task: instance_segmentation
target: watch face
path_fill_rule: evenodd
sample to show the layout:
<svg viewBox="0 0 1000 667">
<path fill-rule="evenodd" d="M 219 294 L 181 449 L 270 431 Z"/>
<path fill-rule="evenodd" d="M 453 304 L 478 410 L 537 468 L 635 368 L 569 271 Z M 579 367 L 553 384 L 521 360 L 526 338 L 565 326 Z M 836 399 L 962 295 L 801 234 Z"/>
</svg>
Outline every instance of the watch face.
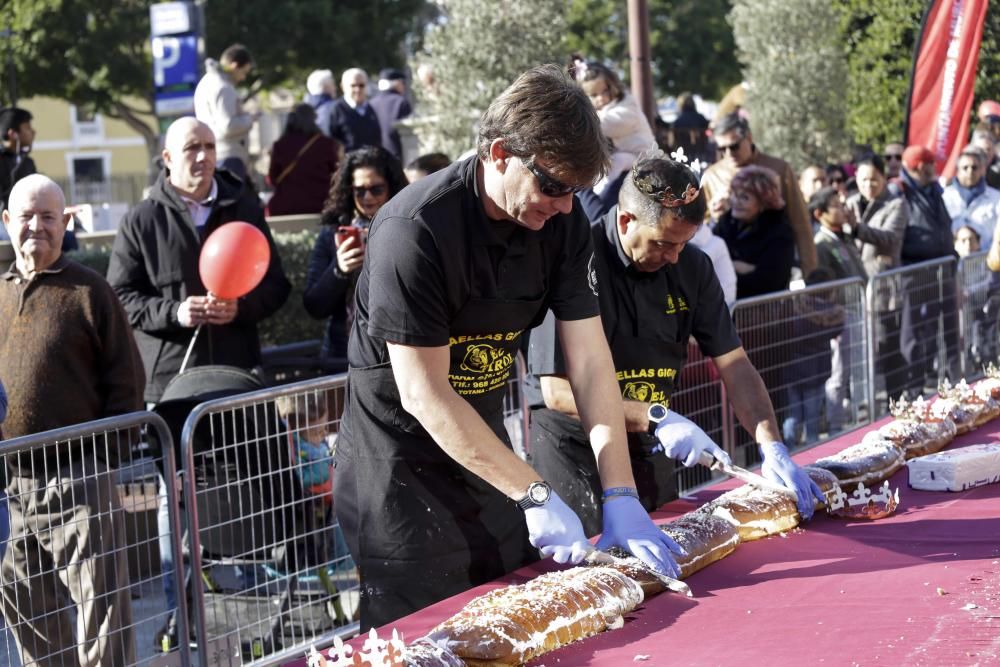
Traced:
<svg viewBox="0 0 1000 667">
<path fill-rule="evenodd" d="M 664 405 L 656 403 L 649 405 L 648 413 L 648 417 L 650 421 L 658 422 L 665 418 L 668 410 Z"/>
<path fill-rule="evenodd" d="M 528 495 L 533 502 L 537 504 L 543 504 L 548 501 L 550 494 L 550 487 L 544 483 L 533 483 L 529 488 Z"/>
</svg>

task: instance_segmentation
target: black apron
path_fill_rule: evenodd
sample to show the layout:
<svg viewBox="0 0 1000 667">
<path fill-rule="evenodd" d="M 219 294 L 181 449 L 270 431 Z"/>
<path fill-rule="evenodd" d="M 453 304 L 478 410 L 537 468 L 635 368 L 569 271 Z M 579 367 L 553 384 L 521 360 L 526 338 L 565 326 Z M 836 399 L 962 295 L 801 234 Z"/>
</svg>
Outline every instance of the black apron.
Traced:
<svg viewBox="0 0 1000 667">
<path fill-rule="evenodd" d="M 430 437 L 413 416 L 403 410 L 390 364 L 350 369 L 348 399 L 349 424 L 338 440 L 335 502 L 338 519 L 361 576 L 361 631 L 385 624 L 482 583 L 489 582 L 538 558 L 537 552 L 530 546 L 523 513 L 513 501 L 451 459 Z M 536 325 L 545 312 L 543 299 L 533 300 L 470 299 L 451 323 L 449 380 L 454 390 L 470 403 L 504 443 L 511 446 L 503 423 L 502 404 L 524 330 Z"/>
<path fill-rule="evenodd" d="M 666 307 L 676 324 L 673 335 L 665 338 L 652 338 L 638 330 L 639 317 L 623 299 L 615 298 L 614 285 L 601 283 L 601 313 L 614 328 L 608 335 L 618 382 L 623 399 L 651 403 L 668 403 L 687 356 L 688 340 L 686 318 L 690 317 L 686 294 L 676 301 L 671 298 Z M 592 536 L 602 531 L 602 488 L 592 448 L 579 420 L 546 408 L 532 410 L 531 461 L 533 466 L 580 517 L 587 535 Z M 662 446 L 655 437 L 645 433 L 629 432 L 628 436 L 629 452 L 640 501 L 647 510 L 652 511 L 677 497 L 674 461 L 663 454 Z M 598 269 L 608 274 L 607 261 L 618 261 L 617 257 L 608 257 Z M 626 288 L 633 285 L 626 276 L 619 287 Z M 601 249 L 610 254 L 615 249 L 606 243 Z M 669 293 L 679 294 L 671 280 Z"/>
</svg>

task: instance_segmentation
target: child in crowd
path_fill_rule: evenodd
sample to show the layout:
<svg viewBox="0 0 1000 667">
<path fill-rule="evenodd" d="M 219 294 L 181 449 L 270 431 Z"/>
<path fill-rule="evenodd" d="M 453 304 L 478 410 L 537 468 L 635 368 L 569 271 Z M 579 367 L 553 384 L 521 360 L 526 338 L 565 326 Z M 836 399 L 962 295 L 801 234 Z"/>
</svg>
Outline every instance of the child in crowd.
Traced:
<svg viewBox="0 0 1000 667">
<path fill-rule="evenodd" d="M 325 393 L 311 392 L 292 396 L 283 396 L 276 400 L 277 410 L 286 427 L 293 464 L 304 489 L 315 498 L 314 517 L 322 527 L 328 526 L 333 520 L 333 485 L 334 475 L 333 456 L 335 452 L 336 435 L 331 432 Z M 332 553 L 326 560 L 338 569 L 353 567 L 342 531 L 337 525 L 332 534 Z"/>
<path fill-rule="evenodd" d="M 646 117 L 635 100 L 612 70 L 598 63 L 575 61 L 574 74 L 597 111 L 603 133 L 613 144 L 611 168 L 606 176 L 594 186 L 594 192 L 598 194 L 633 165 L 639 154 L 655 146 L 655 139 Z"/>
<path fill-rule="evenodd" d="M 783 435 L 785 443 L 791 448 L 799 444 L 804 431 L 806 444 L 817 442 L 819 438 L 819 427 L 825 392 L 825 384 L 832 372 L 832 356 L 830 341 L 841 333 L 845 317 L 843 308 L 833 303 L 830 297 L 821 291 L 797 295 L 793 303 L 794 313 L 790 323 L 791 361 L 786 367 L 784 380 L 788 395 L 788 415 L 783 424 Z M 820 267 L 811 272 L 806 279 L 806 285 L 813 285 L 832 280 L 834 275 L 827 269 Z"/>
</svg>

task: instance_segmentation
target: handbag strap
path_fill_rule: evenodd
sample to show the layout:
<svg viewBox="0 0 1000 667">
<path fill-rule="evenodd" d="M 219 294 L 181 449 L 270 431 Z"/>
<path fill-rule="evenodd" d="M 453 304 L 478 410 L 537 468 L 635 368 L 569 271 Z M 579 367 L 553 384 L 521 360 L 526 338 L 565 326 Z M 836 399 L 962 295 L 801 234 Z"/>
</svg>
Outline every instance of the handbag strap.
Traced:
<svg viewBox="0 0 1000 667">
<path fill-rule="evenodd" d="M 275 181 L 275 185 L 279 184 L 293 171 L 299 160 L 308 149 L 322 136 L 320 132 L 311 137 L 307 143 L 301 148 L 295 158 L 279 175 Z"/>
</svg>

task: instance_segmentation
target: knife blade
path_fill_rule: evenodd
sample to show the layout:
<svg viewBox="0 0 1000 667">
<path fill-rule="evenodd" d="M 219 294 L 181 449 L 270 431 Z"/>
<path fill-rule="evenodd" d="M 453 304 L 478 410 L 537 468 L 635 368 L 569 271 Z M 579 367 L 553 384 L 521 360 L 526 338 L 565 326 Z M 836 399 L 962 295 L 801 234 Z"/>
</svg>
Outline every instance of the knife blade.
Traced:
<svg viewBox="0 0 1000 667">
<path fill-rule="evenodd" d="M 712 457 L 710 463 L 703 457 L 699 462 L 707 466 L 712 470 L 718 471 L 751 485 L 781 493 L 797 500 L 797 495 L 794 490 L 772 481 L 758 474 L 737 466 L 730 464 L 726 464 Z"/>
<path fill-rule="evenodd" d="M 665 585 L 668 590 L 681 593 L 688 597 L 693 597 L 690 587 L 686 583 L 663 574 L 652 569 L 638 558 L 633 556 L 626 558 L 618 558 L 606 552 L 590 547 L 584 559 L 589 565 L 627 565 L 639 569 L 655 578 Z"/>
</svg>

